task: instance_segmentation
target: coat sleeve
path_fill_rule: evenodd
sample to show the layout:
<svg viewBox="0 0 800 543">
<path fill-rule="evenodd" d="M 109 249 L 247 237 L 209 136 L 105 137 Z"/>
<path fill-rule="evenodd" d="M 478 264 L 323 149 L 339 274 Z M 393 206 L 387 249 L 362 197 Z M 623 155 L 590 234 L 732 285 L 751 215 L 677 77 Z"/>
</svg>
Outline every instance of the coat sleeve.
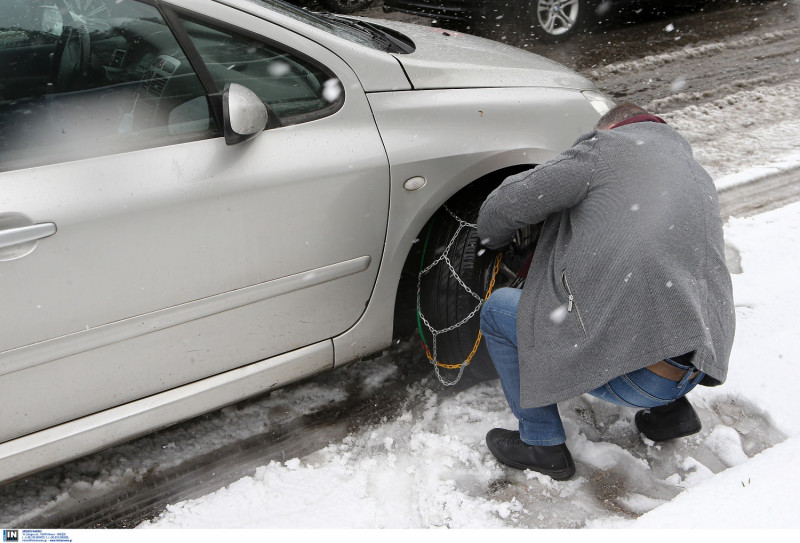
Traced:
<svg viewBox="0 0 800 543">
<path fill-rule="evenodd" d="M 575 206 L 585 197 L 590 187 L 597 161 L 595 132 L 590 132 L 580 138 L 576 144 L 550 161 L 527 171 L 509 177 L 487 197 L 480 210 L 477 222 L 477 231 L 482 244 L 493 249 L 498 249 L 508 244 L 517 230 L 527 225 L 539 224 L 550 214 Z"/>
</svg>

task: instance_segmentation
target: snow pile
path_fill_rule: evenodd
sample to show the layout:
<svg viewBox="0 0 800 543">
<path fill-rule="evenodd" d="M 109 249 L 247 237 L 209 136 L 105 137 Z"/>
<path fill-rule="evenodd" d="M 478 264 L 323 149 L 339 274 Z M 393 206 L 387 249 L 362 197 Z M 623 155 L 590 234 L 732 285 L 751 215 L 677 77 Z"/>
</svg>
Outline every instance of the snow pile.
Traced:
<svg viewBox="0 0 800 543">
<path fill-rule="evenodd" d="M 426 526 L 481 527 L 504 526 L 501 520 L 522 509 L 514 500 L 499 501 L 483 497 L 487 483 L 502 475 L 502 470 L 474 443 L 483 437 L 482 425 L 488 413 L 503 418 L 504 403 L 491 386 L 479 387 L 469 393 L 469 407 L 465 407 L 458 396 L 442 402 L 427 382 L 409 391 L 412 406 L 393 421 L 346 438 L 302 459 L 292 459 L 282 463 L 274 462 L 258 469 L 254 476 L 245 478 L 223 490 L 200 499 L 170 506 L 163 517 L 170 526 L 201 528 L 215 527 L 326 528 L 406 528 Z M 441 411 L 461 412 L 447 429 L 437 428 Z"/>
<path fill-rule="evenodd" d="M 745 465 L 722 472 L 710 480 L 689 489 L 672 501 L 641 517 L 632 526 L 636 528 L 737 528 L 798 528 L 797 511 L 791 501 L 795 495 L 790 487 L 796 484 L 800 478 L 795 461 L 800 453 L 800 439 L 794 437 L 756 456 Z M 597 522 L 588 526 L 606 528 L 627 527 L 627 523 Z"/>
</svg>

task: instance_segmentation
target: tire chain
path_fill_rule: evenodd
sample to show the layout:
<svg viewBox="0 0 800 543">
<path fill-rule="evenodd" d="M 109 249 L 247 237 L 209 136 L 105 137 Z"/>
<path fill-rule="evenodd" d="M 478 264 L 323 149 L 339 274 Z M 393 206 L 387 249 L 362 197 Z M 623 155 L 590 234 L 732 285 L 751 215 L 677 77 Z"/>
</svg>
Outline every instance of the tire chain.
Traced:
<svg viewBox="0 0 800 543">
<path fill-rule="evenodd" d="M 445 205 L 444 210 L 455 220 L 460 224 L 442 254 L 420 272 L 418 278 L 416 304 L 417 311 L 420 318 L 432 335 L 432 353 L 427 354 L 434 367 L 437 378 L 445 386 L 452 386 L 459 382 L 476 349 L 475 348 L 465 362 L 456 365 L 459 371 L 457 375 L 453 381 L 448 381 L 442 376 L 440 368 L 445 366 L 437 361 L 437 337 L 442 334 L 450 332 L 462 326 L 474 317 L 480 310 L 484 302 L 482 298 L 466 285 L 455 269 L 450 260 L 448 254 L 452 246 L 464 228 L 477 228 L 476 224 L 470 223 L 460 218 Z M 455 278 L 461 287 L 471 296 L 476 299 L 477 305 L 466 317 L 457 323 L 441 330 L 436 330 L 425 317 L 421 308 L 421 286 L 423 277 L 437 265 L 442 262 L 446 263 L 451 276 Z"/>
</svg>

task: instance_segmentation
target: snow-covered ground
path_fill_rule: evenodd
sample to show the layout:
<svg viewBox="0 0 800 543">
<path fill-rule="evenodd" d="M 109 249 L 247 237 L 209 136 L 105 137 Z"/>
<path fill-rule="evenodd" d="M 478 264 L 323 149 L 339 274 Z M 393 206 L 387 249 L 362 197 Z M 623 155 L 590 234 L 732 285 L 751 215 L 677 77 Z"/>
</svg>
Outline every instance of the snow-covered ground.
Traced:
<svg viewBox="0 0 800 543">
<path fill-rule="evenodd" d="M 794 411 L 800 374 L 800 342 L 796 314 L 800 299 L 797 271 L 800 265 L 800 203 L 757 216 L 730 219 L 725 227 L 726 243 L 740 258 L 741 272 L 733 276 L 738 325 L 727 384 L 716 388 L 699 387 L 690 396 L 705 426 L 699 435 L 657 445 L 641 437 L 632 425 L 634 410 L 615 407 L 589 397 L 576 398 L 560 406 L 578 471 L 572 480 L 560 483 L 540 474 L 509 469 L 498 464 L 485 447 L 484 435 L 490 428 L 515 426 L 497 381 L 482 383 L 456 394 L 445 394 L 434 379 L 411 386 L 398 416 L 354 433 L 306 457 L 267 463 L 252 475 L 205 497 L 173 504 L 159 517 L 140 528 L 491 528 L 495 527 L 684 528 L 800 528 L 795 499 L 800 480 L 800 419 Z M 696 105 L 661 115 L 685 134 L 720 187 L 751 181 L 771 172 L 800 168 L 800 85 L 788 84 L 734 94 L 710 104 Z M 373 362 L 383 369 L 368 385 L 380 386 L 380 379 L 390 379 L 396 366 L 389 356 Z M 311 401 L 329 391 L 299 388 L 292 393 Z"/>
</svg>

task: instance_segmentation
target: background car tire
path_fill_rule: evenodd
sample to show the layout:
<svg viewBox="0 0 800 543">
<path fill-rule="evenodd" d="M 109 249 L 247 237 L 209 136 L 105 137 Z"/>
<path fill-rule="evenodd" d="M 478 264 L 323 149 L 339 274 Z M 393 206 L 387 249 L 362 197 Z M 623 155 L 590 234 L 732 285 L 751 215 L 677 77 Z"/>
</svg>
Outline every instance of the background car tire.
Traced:
<svg viewBox="0 0 800 543">
<path fill-rule="evenodd" d="M 320 0 L 322 4 L 333 12 L 347 14 L 364 9 L 371 4 L 372 0 Z"/>
<path fill-rule="evenodd" d="M 529 18 L 532 31 L 539 40 L 550 42 L 558 42 L 567 40 L 589 28 L 590 24 L 596 20 L 595 12 L 599 2 L 598 0 L 533 0 L 529 5 Z"/>
</svg>

